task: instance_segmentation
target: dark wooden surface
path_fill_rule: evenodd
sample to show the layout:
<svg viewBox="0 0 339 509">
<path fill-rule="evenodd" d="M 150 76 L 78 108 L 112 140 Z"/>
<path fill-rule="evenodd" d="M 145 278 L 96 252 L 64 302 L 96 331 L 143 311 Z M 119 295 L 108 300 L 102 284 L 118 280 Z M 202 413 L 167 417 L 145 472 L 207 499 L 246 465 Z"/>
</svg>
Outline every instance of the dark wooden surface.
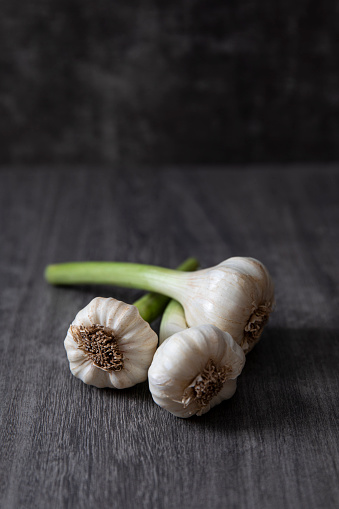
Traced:
<svg viewBox="0 0 339 509">
<path fill-rule="evenodd" d="M 310 167 L 189 169 L 169 168 L 153 173 L 146 170 L 123 174 L 109 169 L 25 168 L 15 170 L 3 168 L 0 174 L 1 280 L 1 348 L 0 506 L 5 509 L 89 507 L 154 508 L 335 508 L 339 505 L 338 401 L 339 165 Z M 85 385 L 70 374 L 62 342 L 69 324 L 79 310 L 95 296 L 112 296 L 130 303 L 143 292 L 107 287 L 50 288 L 45 282 L 42 274 L 47 263 L 71 260 L 122 260 L 161 264 L 174 267 L 187 256 L 195 254 L 206 267 L 234 255 L 255 256 L 267 265 L 276 283 L 277 308 L 259 344 L 249 356 L 234 397 L 202 417 L 182 421 L 154 405 L 146 383 L 124 391 L 101 390 Z"/>
</svg>

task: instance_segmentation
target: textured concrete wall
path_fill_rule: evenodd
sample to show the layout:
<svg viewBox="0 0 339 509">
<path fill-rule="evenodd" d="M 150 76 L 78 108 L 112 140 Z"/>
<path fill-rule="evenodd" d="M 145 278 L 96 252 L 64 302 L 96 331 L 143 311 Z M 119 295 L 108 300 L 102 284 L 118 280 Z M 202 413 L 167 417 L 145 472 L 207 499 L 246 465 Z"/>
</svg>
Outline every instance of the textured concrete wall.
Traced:
<svg viewBox="0 0 339 509">
<path fill-rule="evenodd" d="M 207 1 L 195 0 L 178 2 L 89 0 L 37 0 L 26 2 L 4 0 L 0 22 L 0 98 L 1 162 L 140 163 L 213 163 L 228 162 L 328 160 L 339 158 L 339 1 L 289 1 Z"/>
</svg>

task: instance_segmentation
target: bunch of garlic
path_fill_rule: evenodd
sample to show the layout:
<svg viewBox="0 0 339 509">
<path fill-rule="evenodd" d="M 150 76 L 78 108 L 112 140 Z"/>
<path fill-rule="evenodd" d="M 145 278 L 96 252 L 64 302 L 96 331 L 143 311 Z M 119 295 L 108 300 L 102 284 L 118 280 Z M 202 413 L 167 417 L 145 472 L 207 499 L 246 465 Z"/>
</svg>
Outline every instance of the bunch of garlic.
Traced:
<svg viewBox="0 0 339 509">
<path fill-rule="evenodd" d="M 262 263 L 252 258 L 233 257 L 214 267 L 193 272 L 181 272 L 164 268 L 137 264 L 106 262 L 80 262 L 50 266 L 46 270 L 47 281 L 56 284 L 94 283 L 115 284 L 158 292 L 178 301 L 182 307 L 173 300 L 164 316 L 160 331 L 160 345 L 156 353 L 157 336 L 143 319 L 135 307 L 112 299 L 96 298 L 78 314 L 69 329 L 64 342 L 72 373 L 86 383 L 100 387 L 125 388 L 146 380 L 149 368 L 149 385 L 154 400 L 175 415 L 186 417 L 196 414 L 201 415 L 217 404 L 233 395 L 236 389 L 236 379 L 245 364 L 245 356 L 258 341 L 274 304 L 274 289 L 271 277 Z M 155 296 L 142 306 L 148 317 L 155 317 L 154 311 L 160 311 L 160 303 Z M 188 263 L 189 270 L 194 270 L 197 262 L 192 258 Z"/>
</svg>

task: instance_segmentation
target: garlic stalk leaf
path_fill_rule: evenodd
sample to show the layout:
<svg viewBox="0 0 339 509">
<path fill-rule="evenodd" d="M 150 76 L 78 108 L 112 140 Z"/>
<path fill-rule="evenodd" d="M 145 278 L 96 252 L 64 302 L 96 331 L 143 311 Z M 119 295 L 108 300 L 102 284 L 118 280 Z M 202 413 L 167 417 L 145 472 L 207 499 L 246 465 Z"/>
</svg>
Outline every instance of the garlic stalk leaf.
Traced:
<svg viewBox="0 0 339 509">
<path fill-rule="evenodd" d="M 207 412 L 216 405 L 233 396 L 236 389 L 236 379 L 242 371 L 245 361 L 245 355 L 242 349 L 233 339 L 231 335 L 210 324 L 206 324 L 179 331 L 170 336 L 160 345 L 155 354 L 148 373 L 149 387 L 153 398 L 156 403 L 176 416 L 186 418 L 195 415 L 199 416 Z"/>
<path fill-rule="evenodd" d="M 176 333 L 188 328 L 187 322 L 186 322 L 184 310 L 180 303 L 172 299 L 167 306 L 162 316 L 160 325 L 159 336 L 159 346 L 169 337 Z"/>
<path fill-rule="evenodd" d="M 241 345 L 245 353 L 249 352 L 258 341 L 274 305 L 274 285 L 269 273 L 263 264 L 254 258 L 240 257 L 232 257 L 213 267 L 194 272 L 184 273 L 169 269 L 147 265 L 112 262 L 80 262 L 52 265 L 48 266 L 45 273 L 47 281 L 53 284 L 99 283 L 126 286 L 162 293 L 180 302 L 184 308 L 186 320 L 189 327 L 209 323 L 214 325 L 223 331 L 229 332 L 236 342 Z"/>
</svg>

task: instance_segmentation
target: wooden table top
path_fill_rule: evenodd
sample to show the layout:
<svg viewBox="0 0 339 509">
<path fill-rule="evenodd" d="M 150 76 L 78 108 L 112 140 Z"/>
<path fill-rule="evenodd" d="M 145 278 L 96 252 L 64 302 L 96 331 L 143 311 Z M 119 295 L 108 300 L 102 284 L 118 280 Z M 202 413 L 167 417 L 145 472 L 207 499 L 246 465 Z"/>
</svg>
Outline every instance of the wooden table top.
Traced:
<svg viewBox="0 0 339 509">
<path fill-rule="evenodd" d="M 200 167 L 129 170 L 90 167 L 86 168 L 2 168 L 0 175 L 1 286 L 0 299 L 1 320 L 0 433 L 0 506 L 4 508 L 165 508 L 334 508 L 339 506 L 338 396 L 339 175 L 338 164 L 305 166 L 209 168 Z M 256 257 L 267 266 L 275 282 L 277 306 L 258 345 L 248 356 L 234 396 L 205 415 L 185 420 L 176 418 L 153 403 L 147 382 L 126 390 L 96 389 L 71 376 L 63 344 L 66 331 L 77 312 L 95 296 L 112 297 L 131 303 L 144 292 L 105 286 L 50 287 L 42 277 L 48 263 L 83 260 L 113 260 L 156 264 L 174 268 L 188 256 L 196 256 L 205 268 L 235 255 Z M 152 325 L 158 333 L 159 320 Z"/>
</svg>

